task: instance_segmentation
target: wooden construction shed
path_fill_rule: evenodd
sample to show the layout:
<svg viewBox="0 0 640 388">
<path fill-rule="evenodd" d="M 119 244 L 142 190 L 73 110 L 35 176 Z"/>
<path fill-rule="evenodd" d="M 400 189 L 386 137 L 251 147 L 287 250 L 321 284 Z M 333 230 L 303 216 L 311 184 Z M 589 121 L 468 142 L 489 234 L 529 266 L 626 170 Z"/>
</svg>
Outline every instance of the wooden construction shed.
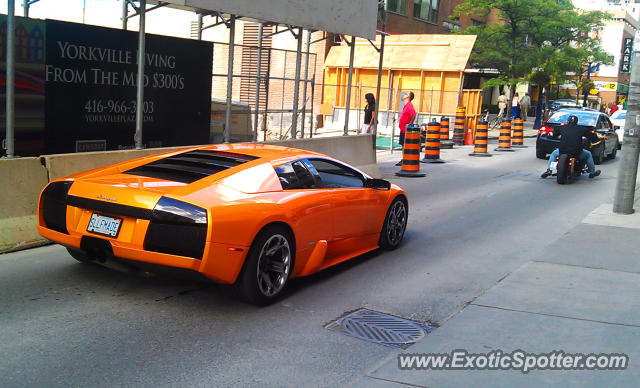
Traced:
<svg viewBox="0 0 640 388">
<path fill-rule="evenodd" d="M 434 116 L 454 116 L 459 101 L 465 105 L 470 125 L 479 116 L 482 104 L 481 90 L 461 90 L 464 70 L 476 39 L 475 35 L 434 34 L 422 35 L 410 35 L 388 35 L 385 42 L 380 98 L 378 102 L 380 111 L 397 112 L 401 106 L 400 93 L 411 91 L 415 94 L 414 105 L 419 115 Z M 323 99 L 323 113 L 330 114 L 331 108 L 344 108 L 346 101 L 350 48 L 344 44 L 332 47 L 325 61 Z M 376 89 L 379 58 L 378 53 L 368 41 L 357 38 L 355 51 L 351 98 L 351 109 L 362 109 L 366 103 L 363 98 L 366 93 L 376 93 Z M 380 36 L 376 43 L 380 44 Z"/>
</svg>

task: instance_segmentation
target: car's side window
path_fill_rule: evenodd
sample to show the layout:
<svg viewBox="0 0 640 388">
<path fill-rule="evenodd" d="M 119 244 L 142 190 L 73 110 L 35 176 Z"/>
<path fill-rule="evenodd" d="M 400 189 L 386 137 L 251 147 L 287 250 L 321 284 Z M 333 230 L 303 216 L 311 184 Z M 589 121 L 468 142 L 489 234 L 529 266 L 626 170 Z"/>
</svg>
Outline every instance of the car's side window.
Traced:
<svg viewBox="0 0 640 388">
<path fill-rule="evenodd" d="M 307 189 L 317 188 L 320 186 L 317 181 L 301 161 L 296 161 L 292 162 L 286 163 L 275 168 L 276 173 L 284 190 Z"/>
<path fill-rule="evenodd" d="M 309 159 L 309 161 L 317 171 L 322 180 L 323 186 L 327 188 L 364 188 L 364 179 L 362 175 L 356 171 L 344 165 L 331 161 L 323 159 Z"/>
</svg>

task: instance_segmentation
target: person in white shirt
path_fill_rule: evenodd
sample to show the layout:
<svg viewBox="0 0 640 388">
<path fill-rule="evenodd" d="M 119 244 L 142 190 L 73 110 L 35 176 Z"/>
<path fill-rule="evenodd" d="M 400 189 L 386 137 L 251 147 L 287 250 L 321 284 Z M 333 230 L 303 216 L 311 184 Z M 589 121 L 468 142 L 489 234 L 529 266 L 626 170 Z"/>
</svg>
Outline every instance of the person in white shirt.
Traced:
<svg viewBox="0 0 640 388">
<path fill-rule="evenodd" d="M 512 101 L 512 108 L 511 119 L 514 119 L 518 117 L 519 115 L 519 105 L 520 105 L 519 101 L 519 97 L 518 93 L 515 93 L 513 98 Z"/>
</svg>

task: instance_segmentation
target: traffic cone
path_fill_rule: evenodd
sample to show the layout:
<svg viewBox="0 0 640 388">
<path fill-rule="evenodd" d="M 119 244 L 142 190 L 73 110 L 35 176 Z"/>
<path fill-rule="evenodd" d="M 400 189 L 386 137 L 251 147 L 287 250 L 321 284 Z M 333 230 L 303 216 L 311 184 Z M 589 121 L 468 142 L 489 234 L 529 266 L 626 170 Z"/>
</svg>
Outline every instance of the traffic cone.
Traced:
<svg viewBox="0 0 640 388">
<path fill-rule="evenodd" d="M 406 177 L 423 177 L 427 174 L 420 172 L 420 127 L 415 124 L 409 124 L 406 129 L 401 170 L 396 173 L 397 176 Z"/>
<path fill-rule="evenodd" d="M 465 127 L 466 108 L 462 106 L 457 108 L 456 113 L 454 124 L 453 142 L 457 145 L 464 145 Z"/>
<path fill-rule="evenodd" d="M 440 123 L 440 149 L 449 149 L 453 148 L 453 141 L 450 140 L 449 136 L 450 126 L 450 122 L 448 117 L 442 117 Z"/>
<path fill-rule="evenodd" d="M 511 147 L 511 121 L 508 119 L 504 119 L 501 124 L 499 137 L 498 144 L 498 148 L 495 149 L 495 151 L 511 152 L 515 151 Z"/>
<path fill-rule="evenodd" d="M 515 119 L 513 125 L 513 132 L 512 147 L 515 148 L 526 148 L 528 147 L 524 145 L 524 138 L 523 125 L 524 121 L 521 119 Z"/>
<path fill-rule="evenodd" d="M 475 140 L 474 152 L 469 154 L 471 156 L 488 157 L 493 156 L 487 152 L 488 140 L 488 121 L 479 121 L 477 124 Z"/>
<path fill-rule="evenodd" d="M 422 163 L 444 163 L 444 161 L 440 159 L 440 124 L 434 121 L 428 123 L 427 130 L 425 145 L 425 155 L 423 160 L 422 158 Z"/>
</svg>

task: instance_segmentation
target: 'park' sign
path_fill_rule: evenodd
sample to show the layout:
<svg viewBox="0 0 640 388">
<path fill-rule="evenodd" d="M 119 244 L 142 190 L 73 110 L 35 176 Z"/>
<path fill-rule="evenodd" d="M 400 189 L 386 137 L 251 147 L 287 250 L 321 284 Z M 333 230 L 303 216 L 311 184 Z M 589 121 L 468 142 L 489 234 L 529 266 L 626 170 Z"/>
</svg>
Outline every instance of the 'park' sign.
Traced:
<svg viewBox="0 0 640 388">
<path fill-rule="evenodd" d="M 621 73 L 630 73 L 631 65 L 631 60 L 633 40 L 632 38 L 624 38 L 623 44 L 623 48 L 621 61 L 620 70 Z"/>
</svg>

